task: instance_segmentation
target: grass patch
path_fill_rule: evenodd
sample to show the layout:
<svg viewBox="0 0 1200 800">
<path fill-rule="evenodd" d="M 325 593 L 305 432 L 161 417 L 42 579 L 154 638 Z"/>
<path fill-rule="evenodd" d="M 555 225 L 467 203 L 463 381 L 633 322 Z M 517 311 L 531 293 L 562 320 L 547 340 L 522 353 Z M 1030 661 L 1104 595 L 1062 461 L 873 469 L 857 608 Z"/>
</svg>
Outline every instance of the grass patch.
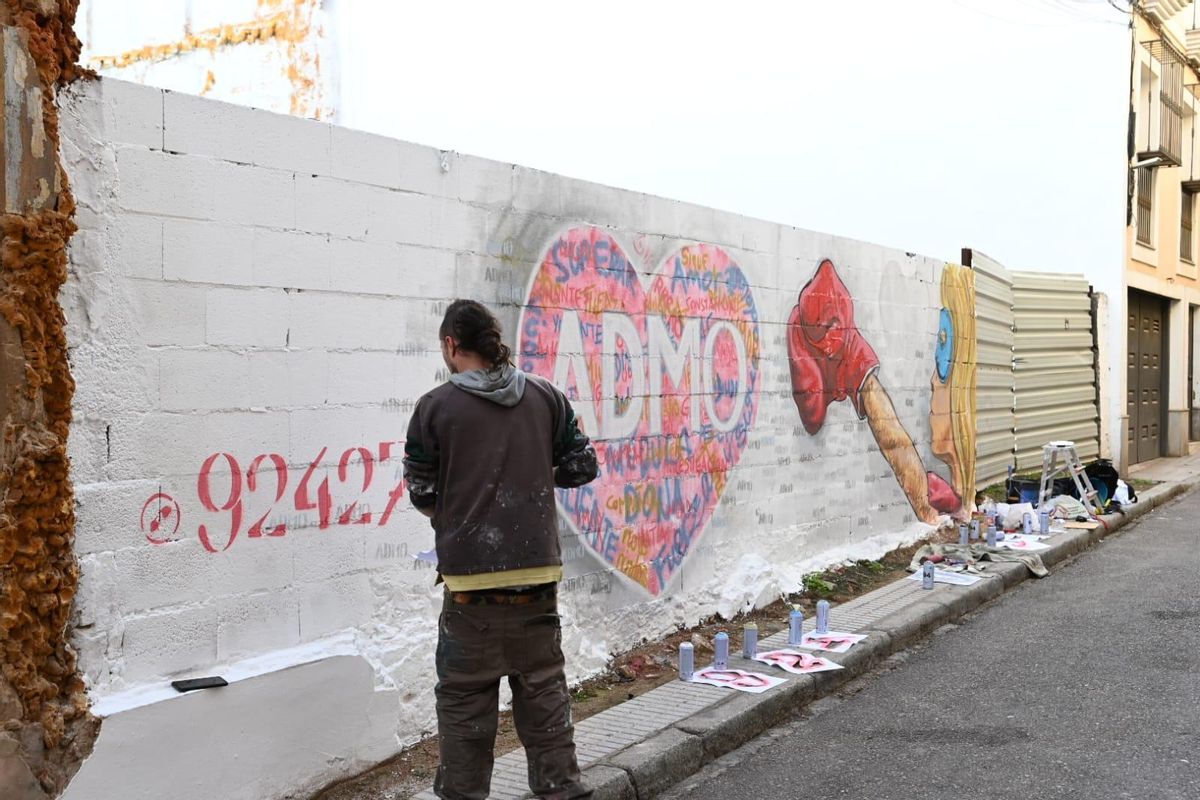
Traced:
<svg viewBox="0 0 1200 800">
<path fill-rule="evenodd" d="M 821 573 L 811 573 L 804 576 L 802 581 L 805 592 L 811 595 L 819 597 L 827 597 L 833 595 L 836 587 L 833 583 L 823 578 Z"/>
</svg>

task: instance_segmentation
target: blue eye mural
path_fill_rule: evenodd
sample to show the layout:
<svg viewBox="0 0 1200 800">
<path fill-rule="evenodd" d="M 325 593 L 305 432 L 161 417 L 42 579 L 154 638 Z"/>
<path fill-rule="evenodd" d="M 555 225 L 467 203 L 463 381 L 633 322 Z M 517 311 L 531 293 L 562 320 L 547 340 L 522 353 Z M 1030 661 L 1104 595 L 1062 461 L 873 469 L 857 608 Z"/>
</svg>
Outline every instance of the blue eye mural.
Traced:
<svg viewBox="0 0 1200 800">
<path fill-rule="evenodd" d="M 935 359 L 937 374 L 941 382 L 945 383 L 948 379 L 953 356 L 954 340 L 954 334 L 951 313 L 947 308 L 941 308 L 935 355 Z"/>
</svg>

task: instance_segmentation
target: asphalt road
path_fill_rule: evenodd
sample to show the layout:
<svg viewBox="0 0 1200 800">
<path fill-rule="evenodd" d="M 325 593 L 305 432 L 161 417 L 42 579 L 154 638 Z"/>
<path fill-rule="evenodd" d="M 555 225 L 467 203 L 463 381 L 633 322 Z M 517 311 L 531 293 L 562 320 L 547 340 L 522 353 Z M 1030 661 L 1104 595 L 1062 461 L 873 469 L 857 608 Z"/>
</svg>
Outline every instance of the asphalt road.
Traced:
<svg viewBox="0 0 1200 800">
<path fill-rule="evenodd" d="M 715 800 L 822 798 L 977 800 L 985 798 L 1137 798 L 1141 800 L 1200 800 L 1200 490 L 1154 512 L 1040 581 L 1029 581 L 917 647 L 893 657 L 885 668 L 814 705 L 799 719 L 776 728 L 670 790 L 664 797 Z"/>
</svg>

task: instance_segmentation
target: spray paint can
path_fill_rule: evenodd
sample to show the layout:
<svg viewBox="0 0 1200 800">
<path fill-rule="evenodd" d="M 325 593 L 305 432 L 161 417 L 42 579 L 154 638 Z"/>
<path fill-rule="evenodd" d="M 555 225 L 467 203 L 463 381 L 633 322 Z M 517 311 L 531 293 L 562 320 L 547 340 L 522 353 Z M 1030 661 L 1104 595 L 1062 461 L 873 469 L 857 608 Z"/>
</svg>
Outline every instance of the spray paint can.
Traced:
<svg viewBox="0 0 1200 800">
<path fill-rule="evenodd" d="M 802 611 L 798 609 L 792 609 L 789 614 L 789 626 L 788 645 L 799 645 L 802 639 L 803 615 Z"/>
<path fill-rule="evenodd" d="M 968 545 L 970 534 L 970 527 L 965 523 L 959 524 L 959 545 L 963 546 Z"/>
<path fill-rule="evenodd" d="M 679 648 L 679 679 L 685 681 L 691 681 L 694 671 L 694 646 L 689 642 L 682 642 Z"/>
<path fill-rule="evenodd" d="M 922 588 L 926 590 L 933 590 L 935 582 L 935 567 L 933 563 L 926 561 L 922 566 Z"/>
<path fill-rule="evenodd" d="M 754 659 L 757 653 L 758 628 L 756 623 L 750 622 L 745 625 L 743 631 L 743 656 L 748 659 Z"/>
<path fill-rule="evenodd" d="M 989 548 L 996 548 L 998 539 L 996 525 L 989 525 L 986 537 L 986 543 Z"/>
<path fill-rule="evenodd" d="M 1025 512 L 1022 519 L 1023 523 L 1023 530 L 1026 535 L 1032 534 L 1033 530 L 1033 524 L 1034 520 L 1032 512 Z"/>
<path fill-rule="evenodd" d="M 829 625 L 830 605 L 828 601 L 824 600 L 819 600 L 816 605 L 816 621 L 815 632 L 819 634 L 825 634 L 829 632 Z"/>
<path fill-rule="evenodd" d="M 980 521 L 978 517 L 974 517 L 971 522 L 971 526 L 970 539 L 973 541 L 977 541 L 980 537 Z"/>
<path fill-rule="evenodd" d="M 1041 510 L 1039 513 L 1039 527 L 1041 535 L 1048 535 L 1050 527 L 1050 515 L 1048 510 Z"/>
<path fill-rule="evenodd" d="M 714 668 L 718 670 L 724 670 L 728 668 L 729 654 L 729 639 L 728 634 L 723 631 L 717 634 L 714 638 Z"/>
</svg>

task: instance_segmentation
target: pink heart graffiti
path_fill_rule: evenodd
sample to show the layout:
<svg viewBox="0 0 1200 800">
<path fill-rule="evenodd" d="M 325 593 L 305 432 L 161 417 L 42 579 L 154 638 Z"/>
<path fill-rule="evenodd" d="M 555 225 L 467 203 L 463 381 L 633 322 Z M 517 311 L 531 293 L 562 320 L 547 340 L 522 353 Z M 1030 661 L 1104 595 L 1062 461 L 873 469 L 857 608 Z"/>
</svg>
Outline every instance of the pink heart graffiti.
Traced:
<svg viewBox="0 0 1200 800">
<path fill-rule="evenodd" d="M 559 492 L 560 507 L 585 542 L 603 559 L 657 596 L 662 591 L 706 526 L 745 447 L 758 407 L 760 338 L 757 312 L 748 280 L 727 252 L 714 245 L 692 244 L 679 248 L 662 262 L 644 290 L 641 276 L 624 249 L 609 233 L 591 226 L 569 229 L 550 244 L 531 281 L 520 325 L 518 353 L 522 370 L 548 378 L 566 392 L 586 433 L 595 441 L 602 473 L 591 485 Z"/>
</svg>

